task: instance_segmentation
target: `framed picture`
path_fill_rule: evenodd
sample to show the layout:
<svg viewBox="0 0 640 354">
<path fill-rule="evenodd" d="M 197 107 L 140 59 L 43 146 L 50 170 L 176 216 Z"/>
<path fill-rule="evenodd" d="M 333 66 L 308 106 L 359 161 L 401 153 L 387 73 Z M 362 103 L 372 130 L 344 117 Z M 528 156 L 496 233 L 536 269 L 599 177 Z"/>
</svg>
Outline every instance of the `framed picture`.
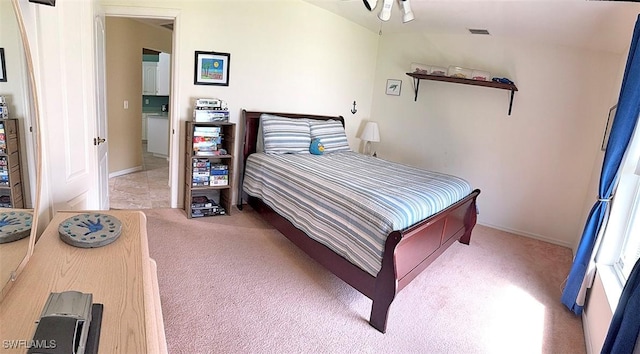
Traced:
<svg viewBox="0 0 640 354">
<path fill-rule="evenodd" d="M 386 89 L 386 94 L 389 95 L 394 95 L 399 96 L 401 91 L 401 88 L 402 80 L 389 79 L 387 80 Z"/>
<path fill-rule="evenodd" d="M 229 86 L 229 77 L 230 53 L 195 51 L 195 58 L 194 85 L 214 85 Z"/>
<path fill-rule="evenodd" d="M 602 142 L 601 147 L 601 151 L 605 151 L 607 147 L 610 134 L 612 125 L 614 120 L 617 108 L 617 105 L 615 105 L 610 108 L 607 120 L 607 122 Z"/>
<path fill-rule="evenodd" d="M 0 82 L 7 82 L 6 71 L 5 57 L 4 52 L 4 48 L 0 48 Z"/>
</svg>

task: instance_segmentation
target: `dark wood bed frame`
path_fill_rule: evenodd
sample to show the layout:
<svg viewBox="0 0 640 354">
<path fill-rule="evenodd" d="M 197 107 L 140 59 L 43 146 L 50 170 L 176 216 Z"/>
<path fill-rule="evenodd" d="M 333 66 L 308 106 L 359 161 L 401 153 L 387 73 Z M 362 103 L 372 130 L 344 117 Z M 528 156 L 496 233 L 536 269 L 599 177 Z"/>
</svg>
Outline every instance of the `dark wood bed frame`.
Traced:
<svg viewBox="0 0 640 354">
<path fill-rule="evenodd" d="M 293 243 L 330 271 L 373 301 L 369 323 L 380 332 L 385 333 L 389 308 L 397 293 L 406 286 L 456 240 L 469 245 L 472 230 L 476 222 L 476 199 L 481 190 L 476 189 L 466 197 L 446 209 L 403 230 L 393 231 L 386 240 L 381 269 L 376 277 L 354 265 L 324 245 L 309 237 L 286 219 L 275 212 L 258 198 L 250 196 L 247 203 Z M 293 118 L 306 118 L 326 120 L 331 119 L 339 120 L 344 124 L 343 116 L 324 116 L 303 114 L 260 112 L 243 110 L 244 124 L 244 132 L 243 165 L 248 156 L 256 151 L 260 115 L 264 113 Z M 242 181 L 241 179 L 238 208 L 242 208 Z"/>
</svg>

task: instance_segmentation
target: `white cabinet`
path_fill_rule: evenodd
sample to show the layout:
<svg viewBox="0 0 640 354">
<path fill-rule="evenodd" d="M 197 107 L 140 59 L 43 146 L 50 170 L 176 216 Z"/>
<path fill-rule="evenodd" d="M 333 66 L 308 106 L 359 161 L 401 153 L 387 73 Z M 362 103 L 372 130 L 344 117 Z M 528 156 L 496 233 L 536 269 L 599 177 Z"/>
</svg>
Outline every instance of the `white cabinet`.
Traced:
<svg viewBox="0 0 640 354">
<path fill-rule="evenodd" d="M 143 89 L 143 95 L 157 95 L 157 74 L 158 66 L 156 62 L 142 62 L 143 73 L 142 77 L 143 85 L 142 83 Z"/>
<path fill-rule="evenodd" d="M 169 120 L 167 115 L 147 115 L 147 151 L 157 156 L 168 156 L 169 148 Z"/>
<path fill-rule="evenodd" d="M 150 95 L 169 96 L 170 86 L 170 54 L 164 53 L 159 53 L 159 62 L 143 62 L 142 66 L 143 68 L 143 95 Z"/>
<path fill-rule="evenodd" d="M 170 54 L 164 53 L 159 53 L 159 60 L 157 68 L 157 95 L 164 96 L 169 96 L 170 86 Z"/>
</svg>

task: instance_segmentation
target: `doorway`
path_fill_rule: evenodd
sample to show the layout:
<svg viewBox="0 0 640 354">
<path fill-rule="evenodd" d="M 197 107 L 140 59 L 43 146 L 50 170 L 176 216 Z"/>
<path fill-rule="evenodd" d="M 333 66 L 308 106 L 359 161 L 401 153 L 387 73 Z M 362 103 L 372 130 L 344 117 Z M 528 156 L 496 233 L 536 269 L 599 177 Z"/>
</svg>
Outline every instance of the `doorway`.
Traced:
<svg viewBox="0 0 640 354">
<path fill-rule="evenodd" d="M 112 16 L 107 12 L 106 22 L 107 42 L 105 57 L 107 62 L 108 131 L 109 151 L 108 196 L 110 209 L 143 209 L 172 207 L 173 193 L 171 179 L 171 135 L 172 117 L 169 109 L 171 65 L 166 62 L 160 63 L 160 58 L 169 56 L 173 49 L 173 30 L 174 18 Z M 154 68 L 153 75 L 149 75 L 145 68 Z M 110 36 L 115 37 L 116 47 L 111 42 Z M 160 151 L 157 146 L 159 141 L 163 142 Z M 153 83 L 153 92 L 148 86 Z"/>
</svg>

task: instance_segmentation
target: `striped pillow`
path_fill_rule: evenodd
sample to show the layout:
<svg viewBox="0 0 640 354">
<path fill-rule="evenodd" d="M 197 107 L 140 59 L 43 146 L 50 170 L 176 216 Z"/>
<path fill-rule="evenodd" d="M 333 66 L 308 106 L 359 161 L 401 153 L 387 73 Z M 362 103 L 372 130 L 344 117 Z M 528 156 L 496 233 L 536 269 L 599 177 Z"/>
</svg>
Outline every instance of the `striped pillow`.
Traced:
<svg viewBox="0 0 640 354">
<path fill-rule="evenodd" d="M 277 154 L 298 153 L 309 154 L 309 147 L 311 142 L 309 125 L 306 120 L 289 118 L 265 114 L 262 114 L 260 118 L 262 127 L 263 137 L 264 153 Z"/>
<path fill-rule="evenodd" d="M 324 147 L 324 154 L 329 153 L 343 151 L 351 151 L 348 142 L 344 128 L 341 122 L 337 120 L 329 120 L 325 121 L 317 120 L 309 120 L 311 139 L 320 139 L 320 140 Z"/>
</svg>

